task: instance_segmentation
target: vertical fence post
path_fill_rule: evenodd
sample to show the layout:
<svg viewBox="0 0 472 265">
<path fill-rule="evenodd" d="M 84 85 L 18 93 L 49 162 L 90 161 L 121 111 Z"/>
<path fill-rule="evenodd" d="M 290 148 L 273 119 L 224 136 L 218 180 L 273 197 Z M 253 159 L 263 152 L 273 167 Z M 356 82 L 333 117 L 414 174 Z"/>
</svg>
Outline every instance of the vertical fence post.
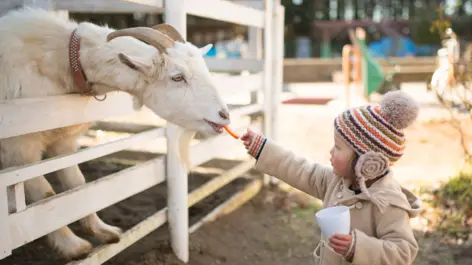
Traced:
<svg viewBox="0 0 472 265">
<path fill-rule="evenodd" d="M 8 204 L 7 187 L 0 183 L 0 233 L 1 237 L 0 244 L 0 260 L 10 255 L 11 255 L 11 243 L 9 227 L 9 217 L 8 219 L 9 213 Z"/>
<path fill-rule="evenodd" d="M 263 56 L 263 30 L 257 27 L 249 26 L 248 29 L 248 52 L 251 59 L 262 60 Z M 261 96 L 264 92 L 265 74 L 261 76 L 260 85 L 259 89 L 250 92 L 250 104 L 261 104 Z M 239 3 L 247 5 L 258 9 L 261 7 L 255 2 L 264 3 L 260 0 L 258 1 L 238 1 Z M 257 118 L 250 114 L 250 123 L 252 124 Z M 266 178 L 265 174 L 262 173 L 258 176 Z"/>
<path fill-rule="evenodd" d="M 271 125 L 273 112 L 272 111 L 271 104 L 272 80 L 273 55 L 272 44 L 272 38 L 273 30 L 272 32 L 273 10 L 273 0 L 265 0 L 264 3 L 265 3 L 264 36 L 264 75 L 264 85 L 263 89 L 264 93 L 263 97 L 264 101 L 263 107 L 264 111 L 264 115 L 263 132 L 267 137 L 272 137 Z M 270 183 L 270 176 L 264 174 L 264 184 L 266 185 Z"/>
<path fill-rule="evenodd" d="M 262 29 L 255 27 L 248 26 L 248 49 L 249 55 L 251 59 L 256 59 L 260 60 L 263 58 L 262 53 Z M 251 95 L 250 104 L 254 104 L 259 103 L 260 95 L 263 89 L 264 85 L 264 81 L 265 75 L 261 81 L 261 85 L 260 89 L 255 91 L 251 91 Z M 253 120 L 251 117 L 251 124 Z"/>
<path fill-rule="evenodd" d="M 187 263 L 189 259 L 189 234 L 188 199 L 188 176 L 186 167 L 179 157 L 179 149 L 178 144 L 182 129 L 176 125 L 171 123 L 167 123 L 166 135 L 167 137 L 167 180 L 168 196 L 167 194 L 169 232 L 171 237 L 171 246 L 176 256 L 182 261 Z M 165 0 L 165 22 L 175 27 L 185 39 L 187 25 L 186 21 L 185 0 Z"/>
<path fill-rule="evenodd" d="M 283 86 L 283 77 L 284 55 L 284 26 L 285 8 L 280 4 L 280 0 L 274 0 L 274 17 L 272 30 L 273 34 L 272 36 L 273 50 L 273 76 L 271 106 L 272 110 L 271 123 L 271 136 L 275 141 L 279 140 L 279 135 L 280 107 L 281 97 Z"/>
<path fill-rule="evenodd" d="M 280 108 L 282 89 L 283 91 L 283 76 L 284 54 L 284 28 L 285 8 L 280 4 L 280 0 L 273 1 L 272 16 L 273 17 L 271 30 L 272 50 L 272 79 L 270 97 L 270 108 L 271 114 L 269 118 L 271 119 L 270 124 L 270 129 L 271 137 L 274 141 L 278 141 L 280 139 L 279 134 Z M 273 177 L 269 180 L 273 184 L 279 183 L 279 180 Z"/>
</svg>

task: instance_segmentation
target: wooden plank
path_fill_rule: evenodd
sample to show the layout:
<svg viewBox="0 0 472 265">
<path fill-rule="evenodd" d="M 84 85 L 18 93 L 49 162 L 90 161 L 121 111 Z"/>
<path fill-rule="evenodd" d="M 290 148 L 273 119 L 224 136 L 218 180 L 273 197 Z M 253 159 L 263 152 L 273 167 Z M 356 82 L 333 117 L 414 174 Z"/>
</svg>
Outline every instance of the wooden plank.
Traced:
<svg viewBox="0 0 472 265">
<path fill-rule="evenodd" d="M 7 187 L 7 191 L 9 204 L 13 205 L 14 207 L 9 210 L 10 213 L 18 212 L 23 210 L 26 209 L 25 192 L 24 187 L 24 183 L 22 182 L 16 184 L 12 186 Z"/>
<path fill-rule="evenodd" d="M 275 141 L 279 141 L 280 121 L 280 110 L 281 98 L 283 87 L 283 71 L 284 49 L 284 17 L 285 11 L 284 7 L 280 4 L 280 0 L 275 0 L 276 5 L 274 6 L 275 14 L 273 24 L 273 34 L 272 38 L 273 48 L 273 76 L 271 96 L 271 108 L 272 112 L 270 125 L 271 124 L 272 139 Z"/>
<path fill-rule="evenodd" d="M 243 174 L 253 168 L 254 164 L 254 160 L 250 160 L 241 163 L 220 175 L 220 176 L 214 178 L 201 186 L 192 192 L 188 197 L 188 203 L 189 207 L 194 205 L 224 186 Z"/>
<path fill-rule="evenodd" d="M 264 76 L 263 89 L 264 118 L 263 129 L 262 133 L 266 136 L 270 138 L 273 136 L 271 129 L 272 127 L 272 118 L 273 112 L 271 103 L 272 99 L 273 87 L 274 86 L 273 81 L 273 41 L 272 37 L 273 33 L 273 8 L 274 4 L 272 0 L 268 0 L 270 1 L 265 1 L 265 24 L 266 26 L 263 33 L 264 33 Z M 270 180 L 270 176 L 264 173 L 264 183 L 268 184 Z"/>
<path fill-rule="evenodd" d="M 209 58 L 205 58 L 206 63 L 210 71 L 217 72 L 229 72 L 238 73 L 243 71 L 256 72 L 260 72 L 264 69 L 264 65 L 262 60 L 252 59 L 225 59 Z"/>
<path fill-rule="evenodd" d="M 101 102 L 90 96 L 71 95 L 30 98 L 0 101 L 0 139 L 29 133 L 94 121 L 114 116 L 124 115 L 133 112 L 131 95 L 121 92 L 113 92 L 108 95 L 106 100 Z"/>
<path fill-rule="evenodd" d="M 70 262 L 66 265 L 92 265 L 101 264 L 115 256 L 128 247 L 164 224 L 167 220 L 167 207 L 166 207 L 138 224 L 123 234 L 119 243 L 106 245 L 99 247 L 83 260 Z M 227 201 L 222 204 L 200 221 L 193 225 L 190 232 L 194 232 L 201 225 L 214 219 L 222 214 L 226 214 L 238 207 L 242 204 L 246 202 L 260 191 L 261 181 L 254 181 L 249 184 L 241 191 L 234 195 Z M 189 198 L 195 198 L 198 191 L 196 190 L 189 194 Z"/>
<path fill-rule="evenodd" d="M 171 240 L 171 247 L 177 257 L 186 264 L 189 258 L 189 244 L 188 227 L 189 223 L 187 199 L 188 187 L 188 171 L 187 166 L 182 159 L 179 146 L 180 142 L 180 135 L 185 132 L 175 124 L 169 123 L 166 130 L 167 140 L 167 154 L 166 158 L 167 168 L 167 195 L 168 215 L 169 229 Z"/>
<path fill-rule="evenodd" d="M 255 196 L 261 190 L 262 186 L 262 181 L 257 179 L 246 185 L 244 189 L 235 194 L 226 201 L 221 204 L 208 214 L 199 221 L 190 227 L 189 232 L 192 233 L 196 231 L 203 225 L 210 222 L 216 220 L 219 216 L 226 215 L 230 213 L 241 206 Z"/>
<path fill-rule="evenodd" d="M 255 27 L 248 27 L 248 50 L 250 58 L 254 59 L 263 60 L 263 47 L 262 49 L 263 41 L 263 30 L 259 28 Z M 264 74 L 262 78 L 259 82 L 260 84 L 260 89 L 256 90 L 251 93 L 251 97 L 250 102 L 252 104 L 262 104 L 262 93 L 265 76 L 264 78 Z M 239 3 L 251 6 L 255 8 L 264 10 L 264 1 L 236 1 Z M 252 116 L 250 121 L 254 121 L 257 117 Z"/>
<path fill-rule="evenodd" d="M 102 264 L 130 246 L 139 240 L 155 230 L 164 224 L 167 220 L 167 208 L 165 208 L 152 215 L 136 225 L 121 235 L 119 243 L 103 245 L 95 250 L 84 259 L 77 261 L 73 261 L 66 264 L 68 265 L 93 265 Z"/>
<path fill-rule="evenodd" d="M 0 184 L 0 233 L 1 237 L 0 244 L 0 260 L 10 255 L 12 250 L 11 241 L 11 237 L 9 229 L 10 219 L 8 218 L 9 216 L 7 188 L 6 186 Z"/>
<path fill-rule="evenodd" d="M 262 28 L 264 27 L 264 11 L 247 6 L 223 0 L 185 0 L 185 11 L 189 14 L 193 15 L 237 24 Z"/>
<path fill-rule="evenodd" d="M 136 166 L 121 171 L 49 198 L 30 205 L 23 211 L 10 215 L 9 229 L 12 239 L 12 247 L 17 248 L 55 230 L 59 227 L 69 224 L 92 213 L 100 210 L 160 183 L 165 180 L 165 167 L 163 158 L 157 158 Z"/>
<path fill-rule="evenodd" d="M 85 13 L 132 13 L 136 12 L 151 13 L 159 13 L 163 12 L 163 0 L 149 0 L 147 5 L 143 5 L 139 4 L 134 1 L 120 0 L 83 0 L 79 1 L 75 0 L 53 0 L 53 5 L 54 9 L 58 9 L 67 10 L 70 12 Z M 155 4 L 150 5 L 153 1 Z"/>
<path fill-rule="evenodd" d="M 188 189 L 188 172 L 187 165 L 184 160 L 188 160 L 188 157 L 181 157 L 183 148 L 179 146 L 181 139 L 187 139 L 189 145 L 191 134 L 174 124 L 169 122 L 166 129 L 167 143 L 166 170 L 167 168 L 167 196 L 168 218 L 171 248 L 178 259 L 184 263 L 187 263 L 189 259 L 189 235 L 188 231 L 189 225 L 189 218 L 187 201 Z M 186 0 L 165 0 L 165 22 L 174 26 L 177 31 L 179 31 L 183 38 L 187 40 L 187 15 L 185 12 L 185 4 Z"/>
<path fill-rule="evenodd" d="M 154 129 L 158 129 L 159 127 L 157 126 L 144 124 L 140 124 L 121 122 L 120 122 L 119 122 L 97 121 L 91 128 L 91 129 L 96 130 L 109 131 L 114 132 L 127 133 L 134 134 L 143 132 Z M 162 128 L 162 136 L 164 136 L 164 132 L 165 128 Z"/>
<path fill-rule="evenodd" d="M 138 134 L 122 139 L 96 146 L 80 150 L 73 154 L 46 159 L 37 163 L 20 167 L 16 167 L 10 168 L 0 171 L 0 183 L 1 183 L 7 186 L 16 184 L 33 178 L 42 175 L 64 168 L 90 160 L 110 154 L 124 149 L 129 148 L 142 141 L 155 139 L 159 137 L 163 137 L 165 132 L 164 129 L 154 129 L 149 131 Z"/>
</svg>

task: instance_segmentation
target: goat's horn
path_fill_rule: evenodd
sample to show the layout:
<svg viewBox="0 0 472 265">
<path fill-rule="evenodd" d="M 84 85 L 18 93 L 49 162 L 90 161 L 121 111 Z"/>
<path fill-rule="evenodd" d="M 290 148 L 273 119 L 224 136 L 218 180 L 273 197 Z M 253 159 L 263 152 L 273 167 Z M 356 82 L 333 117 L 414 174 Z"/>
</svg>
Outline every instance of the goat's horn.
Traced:
<svg viewBox="0 0 472 265">
<path fill-rule="evenodd" d="M 153 46 L 158 49 L 160 53 L 166 53 L 165 49 L 171 47 L 175 44 L 173 40 L 164 34 L 147 27 L 134 27 L 132 28 L 127 28 L 115 31 L 110 33 L 107 37 L 107 41 L 110 41 L 115 38 L 122 36 L 130 36 L 145 42 Z"/>
<path fill-rule="evenodd" d="M 155 30 L 159 31 L 164 34 L 168 36 L 173 40 L 177 42 L 181 42 L 184 43 L 186 42 L 182 36 L 174 27 L 169 24 L 165 23 L 161 23 L 163 24 L 159 24 L 152 27 Z"/>
</svg>

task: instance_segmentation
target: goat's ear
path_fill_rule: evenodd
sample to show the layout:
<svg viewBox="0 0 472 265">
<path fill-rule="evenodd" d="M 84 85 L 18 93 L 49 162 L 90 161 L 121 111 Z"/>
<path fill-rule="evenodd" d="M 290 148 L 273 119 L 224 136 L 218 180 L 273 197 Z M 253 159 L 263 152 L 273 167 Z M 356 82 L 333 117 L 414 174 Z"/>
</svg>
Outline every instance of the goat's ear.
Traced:
<svg viewBox="0 0 472 265">
<path fill-rule="evenodd" d="M 213 46 L 212 44 L 207 44 L 207 45 L 201 48 L 200 49 L 201 52 L 203 56 L 207 54 Z"/>
<path fill-rule="evenodd" d="M 129 67 L 134 70 L 139 71 L 143 73 L 146 73 L 150 71 L 152 67 L 152 61 L 147 58 L 140 57 L 127 55 L 123 53 L 119 53 L 118 56 L 121 62 Z"/>
</svg>

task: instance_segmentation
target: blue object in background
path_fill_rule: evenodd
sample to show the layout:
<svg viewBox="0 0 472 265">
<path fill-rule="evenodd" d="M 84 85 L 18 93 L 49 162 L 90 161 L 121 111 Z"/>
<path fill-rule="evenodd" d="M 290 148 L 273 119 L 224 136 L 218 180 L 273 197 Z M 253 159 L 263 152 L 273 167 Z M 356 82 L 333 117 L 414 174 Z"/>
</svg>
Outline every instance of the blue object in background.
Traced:
<svg viewBox="0 0 472 265">
<path fill-rule="evenodd" d="M 216 50 L 215 45 L 212 45 L 212 47 L 204 57 L 215 57 L 216 55 Z"/>
<path fill-rule="evenodd" d="M 368 48 L 372 55 L 376 57 L 385 58 L 391 56 L 396 57 L 415 56 L 417 52 L 417 47 L 414 42 L 409 39 L 401 36 L 398 40 L 398 47 L 396 55 L 394 49 L 395 45 L 395 41 L 393 38 L 385 37 L 378 41 L 372 42 L 368 47 Z"/>
</svg>

